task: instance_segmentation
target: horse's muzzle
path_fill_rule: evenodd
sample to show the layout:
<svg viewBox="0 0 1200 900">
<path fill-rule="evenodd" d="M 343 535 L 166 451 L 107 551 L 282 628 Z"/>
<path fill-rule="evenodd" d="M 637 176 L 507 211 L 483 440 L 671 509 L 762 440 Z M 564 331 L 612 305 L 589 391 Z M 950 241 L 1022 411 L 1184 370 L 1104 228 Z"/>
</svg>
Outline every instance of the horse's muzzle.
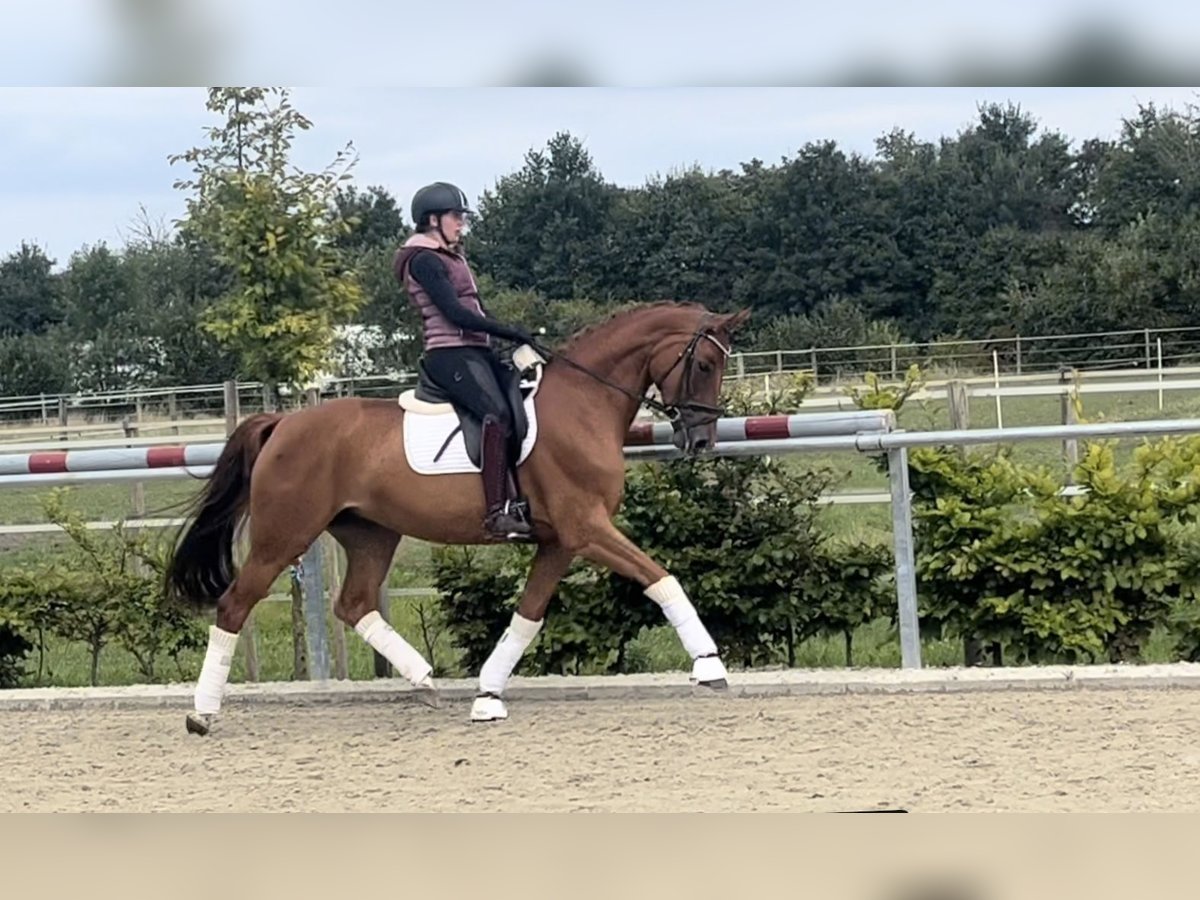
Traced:
<svg viewBox="0 0 1200 900">
<path fill-rule="evenodd" d="M 672 440 L 675 447 L 690 455 L 697 455 L 711 450 L 715 442 L 715 425 L 710 423 L 694 426 L 686 426 L 677 422 L 673 431 Z"/>
</svg>

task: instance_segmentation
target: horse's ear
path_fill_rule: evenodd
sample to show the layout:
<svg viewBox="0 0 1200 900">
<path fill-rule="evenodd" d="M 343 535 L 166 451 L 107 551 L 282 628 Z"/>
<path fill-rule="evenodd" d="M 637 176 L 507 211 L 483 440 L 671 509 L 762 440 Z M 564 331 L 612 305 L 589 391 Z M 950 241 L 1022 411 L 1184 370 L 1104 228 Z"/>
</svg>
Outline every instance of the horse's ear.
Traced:
<svg viewBox="0 0 1200 900">
<path fill-rule="evenodd" d="M 726 317 L 722 323 L 722 327 L 731 335 L 739 329 L 751 315 L 752 309 L 747 307 Z"/>
</svg>

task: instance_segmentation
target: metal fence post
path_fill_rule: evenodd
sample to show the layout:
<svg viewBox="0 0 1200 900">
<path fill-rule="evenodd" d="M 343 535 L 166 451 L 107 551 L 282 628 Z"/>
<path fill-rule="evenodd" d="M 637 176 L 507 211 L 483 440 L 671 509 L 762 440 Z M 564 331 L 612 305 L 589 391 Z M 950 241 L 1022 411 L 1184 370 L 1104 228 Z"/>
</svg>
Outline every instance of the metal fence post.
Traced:
<svg viewBox="0 0 1200 900">
<path fill-rule="evenodd" d="M 915 574 L 915 565 L 907 450 L 902 447 L 888 450 L 888 463 L 891 500 L 896 587 L 902 660 L 902 668 L 922 668 Z"/>
<path fill-rule="evenodd" d="M 330 676 L 329 646 L 326 624 L 326 609 L 324 583 L 324 571 L 320 541 L 315 541 L 308 549 L 302 559 L 301 583 L 302 587 L 309 678 L 313 680 L 328 680 Z"/>
</svg>

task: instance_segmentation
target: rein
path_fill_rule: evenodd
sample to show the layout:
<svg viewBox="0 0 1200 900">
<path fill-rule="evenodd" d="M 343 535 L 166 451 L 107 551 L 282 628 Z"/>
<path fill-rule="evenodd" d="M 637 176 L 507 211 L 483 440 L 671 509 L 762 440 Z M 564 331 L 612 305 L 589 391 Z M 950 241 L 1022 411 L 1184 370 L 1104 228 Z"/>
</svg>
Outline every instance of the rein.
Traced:
<svg viewBox="0 0 1200 900">
<path fill-rule="evenodd" d="M 533 348 L 547 358 L 559 360 L 605 385 L 624 394 L 639 404 L 666 416 L 672 423 L 680 418 L 683 411 L 703 413 L 706 418 L 694 424 L 706 424 L 719 418 L 724 411 L 722 407 L 714 406 L 691 400 L 678 399 L 690 388 L 695 352 L 700 340 L 708 340 L 718 347 L 727 359 L 731 351 L 723 345 L 708 331 L 701 327 L 694 334 L 671 366 L 659 379 L 664 382 L 674 369 L 686 359 L 683 380 L 674 403 L 661 403 L 645 394 L 639 395 L 611 381 L 583 366 L 566 356 L 537 345 Z"/>
</svg>

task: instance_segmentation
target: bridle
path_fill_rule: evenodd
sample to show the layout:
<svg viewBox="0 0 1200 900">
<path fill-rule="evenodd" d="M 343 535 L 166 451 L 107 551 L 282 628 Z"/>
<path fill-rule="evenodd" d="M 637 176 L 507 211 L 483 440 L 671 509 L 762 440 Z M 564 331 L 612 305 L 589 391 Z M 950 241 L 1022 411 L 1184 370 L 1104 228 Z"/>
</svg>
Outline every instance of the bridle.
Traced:
<svg viewBox="0 0 1200 900">
<path fill-rule="evenodd" d="M 644 406 L 667 417 L 673 424 L 682 419 L 684 413 L 699 413 L 700 417 L 688 423 L 690 427 L 707 424 L 719 419 L 724 412 L 724 408 L 682 398 L 690 393 L 696 351 L 701 341 L 707 340 L 714 344 L 727 360 L 731 351 L 718 340 L 702 321 L 676 359 L 659 380 L 664 383 L 673 371 L 682 363 L 684 367 L 683 376 L 674 401 L 669 403 L 657 401 L 645 394 L 639 395 L 595 373 L 565 356 L 539 346 L 533 348 L 546 357 L 559 360 L 605 385 L 622 393 Z"/>
</svg>

